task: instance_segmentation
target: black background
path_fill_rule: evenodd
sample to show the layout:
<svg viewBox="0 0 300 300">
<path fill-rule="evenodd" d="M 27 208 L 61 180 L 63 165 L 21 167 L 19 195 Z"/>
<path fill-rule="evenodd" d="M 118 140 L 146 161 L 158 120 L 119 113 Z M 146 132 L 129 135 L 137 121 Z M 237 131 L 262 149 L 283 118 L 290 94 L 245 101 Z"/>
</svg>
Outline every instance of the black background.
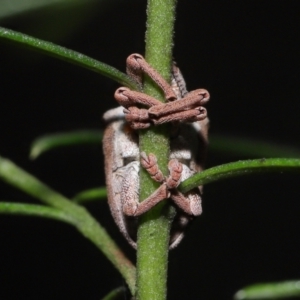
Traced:
<svg viewBox="0 0 300 300">
<path fill-rule="evenodd" d="M 203 87 L 211 92 L 211 100 L 207 108 L 211 122 L 211 134 L 224 134 L 285 144 L 300 148 L 299 97 L 299 21 L 300 1 L 179 1 L 175 33 L 174 57 L 184 74 L 189 90 Z M 230 299 L 238 289 L 248 284 L 300 278 L 299 241 L 300 219 L 299 174 L 276 173 L 228 180 L 206 186 L 203 204 L 204 213 L 192 226 L 181 245 L 170 253 L 168 292 L 169 299 Z M 52 187 L 69 197 L 82 190 L 104 184 L 102 145 L 66 148 L 48 152 L 33 162 L 28 159 L 30 142 L 42 134 L 86 128 L 101 130 L 104 126 L 100 116 L 108 109 L 117 105 L 112 95 L 118 84 L 87 70 L 0 41 L 1 90 L 0 111 L 0 154 L 11 159 Z M 123 284 L 122 278 L 101 253 L 71 226 L 51 220 L 0 215 L 0 299 L 99 299 L 113 288 Z M 105 9 L 98 5 L 86 20 L 69 37 L 58 41 L 62 45 L 88 55 L 125 71 L 125 59 L 130 53 L 144 53 L 145 11 L 146 1 L 112 1 Z M 52 40 L 39 26 L 43 23 L 45 11 L 36 12 L 3 20 L 0 25 L 44 39 Z M 87 206 L 119 243 L 133 261 L 136 254 L 125 242 L 112 222 L 106 203 L 95 202 Z M 0 181 L 0 200 L 37 203 L 38 202 Z M 250 157 L 226 156 L 210 150 L 207 167 Z M 57 11 L 47 10 L 47 19 L 53 32 L 62 30 L 55 20 Z M 61 10 L 66 19 L 73 11 Z"/>
</svg>

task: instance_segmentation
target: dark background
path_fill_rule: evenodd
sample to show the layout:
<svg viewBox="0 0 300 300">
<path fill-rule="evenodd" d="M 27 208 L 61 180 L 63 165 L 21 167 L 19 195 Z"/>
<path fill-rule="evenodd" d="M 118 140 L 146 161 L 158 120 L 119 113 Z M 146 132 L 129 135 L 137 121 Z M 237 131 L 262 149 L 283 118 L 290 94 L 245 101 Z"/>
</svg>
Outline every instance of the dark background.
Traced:
<svg viewBox="0 0 300 300">
<path fill-rule="evenodd" d="M 222 134 L 273 142 L 282 145 L 289 145 L 300 148 L 299 135 L 300 130 L 299 115 L 300 108 L 299 93 L 299 21 L 300 1 L 179 1 L 175 34 L 174 57 L 184 74 L 189 90 L 203 87 L 209 90 L 211 95 L 208 111 L 211 122 L 211 135 Z M 232 299 L 232 295 L 243 286 L 258 282 L 266 282 L 300 278 L 299 241 L 300 219 L 299 174 L 276 173 L 228 180 L 206 186 L 203 204 L 204 213 L 192 226 L 181 245 L 170 253 L 169 280 L 169 299 Z M 28 157 L 30 143 L 42 134 L 79 129 L 103 129 L 102 113 L 116 104 L 112 94 L 119 85 L 93 72 L 0 41 L 1 94 L 0 107 L 0 154 L 10 159 L 68 197 L 72 197 L 79 191 L 104 184 L 102 145 L 62 148 L 45 154 L 31 162 Z M 71 226 L 51 220 L 0 215 L 0 299 L 99 299 L 113 288 L 123 284 L 122 278 L 95 246 L 85 239 Z M 145 12 L 146 2 L 127 0 L 95 5 L 89 11 L 79 7 L 48 8 L 0 20 L 0 25 L 47 40 L 53 41 L 112 65 L 125 72 L 125 59 L 130 53 L 144 53 Z M 123 240 L 111 218 L 106 203 L 97 202 L 86 205 L 125 250 L 126 254 L 134 261 L 135 253 Z M 0 200 L 37 203 L 38 202 L 0 181 Z M 210 151 L 207 167 L 250 157 L 223 155 L 219 152 Z M 71 23 L 79 16 L 83 17 L 79 23 Z"/>
</svg>

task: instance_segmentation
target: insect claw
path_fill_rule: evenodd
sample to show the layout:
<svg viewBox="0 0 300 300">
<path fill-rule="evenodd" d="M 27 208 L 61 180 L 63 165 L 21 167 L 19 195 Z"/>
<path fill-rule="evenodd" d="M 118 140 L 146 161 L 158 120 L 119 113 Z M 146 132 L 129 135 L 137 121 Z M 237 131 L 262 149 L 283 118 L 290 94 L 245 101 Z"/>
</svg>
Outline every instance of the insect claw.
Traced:
<svg viewBox="0 0 300 300">
<path fill-rule="evenodd" d="M 176 159 L 171 159 L 168 164 L 168 167 L 170 174 L 166 181 L 167 185 L 168 188 L 171 189 L 177 188 L 178 184 L 179 185 L 183 168 L 181 163 Z"/>
<path fill-rule="evenodd" d="M 165 178 L 158 166 L 157 161 L 157 159 L 155 155 L 151 153 L 148 156 L 145 152 L 141 152 L 140 157 L 141 155 L 141 164 L 146 170 L 150 175 L 152 179 L 153 179 L 158 182 L 163 182 Z"/>
<path fill-rule="evenodd" d="M 165 95 L 166 100 L 168 101 L 172 101 L 176 99 L 178 99 L 177 98 L 174 92 L 171 87 L 165 79 L 154 69 L 148 64 L 142 55 L 136 53 L 131 55 L 127 58 L 127 71 L 128 75 L 132 76 L 132 74 L 134 78 L 137 82 L 137 78 L 141 78 L 141 71 L 142 71 L 150 77 L 163 91 Z M 142 80 L 138 79 L 138 81 Z"/>
</svg>

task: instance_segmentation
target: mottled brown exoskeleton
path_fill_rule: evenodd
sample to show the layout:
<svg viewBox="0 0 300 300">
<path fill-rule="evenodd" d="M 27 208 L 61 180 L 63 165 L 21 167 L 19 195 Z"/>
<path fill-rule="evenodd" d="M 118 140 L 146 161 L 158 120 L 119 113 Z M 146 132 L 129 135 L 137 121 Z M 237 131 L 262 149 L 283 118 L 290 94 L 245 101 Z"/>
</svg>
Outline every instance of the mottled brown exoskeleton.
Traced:
<svg viewBox="0 0 300 300">
<path fill-rule="evenodd" d="M 178 245 L 183 237 L 185 228 L 192 219 L 202 213 L 201 201 L 202 187 L 198 187 L 184 194 L 177 190 L 178 184 L 203 169 L 207 146 L 208 120 L 206 110 L 203 106 L 209 99 L 209 93 L 202 88 L 188 93 L 186 89 L 185 83 L 180 71 L 174 63 L 172 70 L 172 84 L 170 85 L 139 54 L 132 54 L 127 59 L 127 72 L 138 84 L 142 85 L 142 74 L 146 73 L 164 92 L 167 103 L 163 103 L 152 97 L 140 92 L 133 91 L 123 86 L 115 92 L 115 99 L 120 103 L 121 107 L 109 110 L 104 115 L 104 119 L 108 124 L 104 134 L 103 143 L 105 159 L 105 167 L 109 206 L 113 217 L 120 230 L 130 244 L 136 249 L 137 217 L 150 209 L 164 199 L 169 199 L 178 211 L 172 225 L 170 244 L 171 249 Z M 159 169 L 156 158 L 153 154 L 140 153 L 137 129 L 143 129 L 153 125 L 158 125 L 166 122 L 171 122 L 172 126 L 170 147 L 169 176 L 165 177 Z M 139 203 L 139 171 L 141 166 L 146 169 L 152 178 L 162 184 L 155 192 L 143 201 Z"/>
</svg>

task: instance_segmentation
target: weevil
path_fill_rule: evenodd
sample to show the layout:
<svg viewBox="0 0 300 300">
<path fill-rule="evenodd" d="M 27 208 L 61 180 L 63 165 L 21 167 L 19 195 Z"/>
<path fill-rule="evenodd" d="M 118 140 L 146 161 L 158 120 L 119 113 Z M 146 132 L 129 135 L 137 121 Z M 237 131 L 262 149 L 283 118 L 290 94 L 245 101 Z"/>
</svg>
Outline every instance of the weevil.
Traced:
<svg viewBox="0 0 300 300">
<path fill-rule="evenodd" d="M 169 247 L 171 249 L 177 246 L 183 238 L 185 229 L 192 219 L 202 213 L 201 199 L 202 187 L 200 186 L 183 195 L 176 187 L 183 181 L 203 169 L 208 139 L 208 122 L 207 111 L 203 106 L 209 99 L 209 94 L 204 88 L 187 93 L 185 82 L 178 67 L 174 64 L 172 68 L 172 84 L 168 84 L 157 71 L 150 66 L 140 54 L 132 54 L 127 59 L 127 74 L 142 87 L 142 73 L 147 74 L 164 92 L 167 103 L 163 103 L 143 93 L 131 90 L 125 87 L 118 88 L 115 93 L 115 97 L 121 106 L 106 112 L 103 117 L 107 124 L 103 139 L 103 145 L 105 160 L 106 183 L 108 192 L 108 203 L 114 220 L 122 233 L 131 246 L 136 247 L 137 217 L 150 209 L 164 199 L 171 199 L 171 203 L 175 206 L 177 213 L 172 225 Z M 172 128 L 170 146 L 169 176 L 165 177 L 159 169 L 155 155 L 139 152 L 139 140 L 137 130 L 147 128 L 152 125 L 158 125 L 166 122 L 171 122 Z M 161 183 L 160 187 L 144 201 L 139 202 L 139 171 L 142 166 L 154 180 Z"/>
</svg>

